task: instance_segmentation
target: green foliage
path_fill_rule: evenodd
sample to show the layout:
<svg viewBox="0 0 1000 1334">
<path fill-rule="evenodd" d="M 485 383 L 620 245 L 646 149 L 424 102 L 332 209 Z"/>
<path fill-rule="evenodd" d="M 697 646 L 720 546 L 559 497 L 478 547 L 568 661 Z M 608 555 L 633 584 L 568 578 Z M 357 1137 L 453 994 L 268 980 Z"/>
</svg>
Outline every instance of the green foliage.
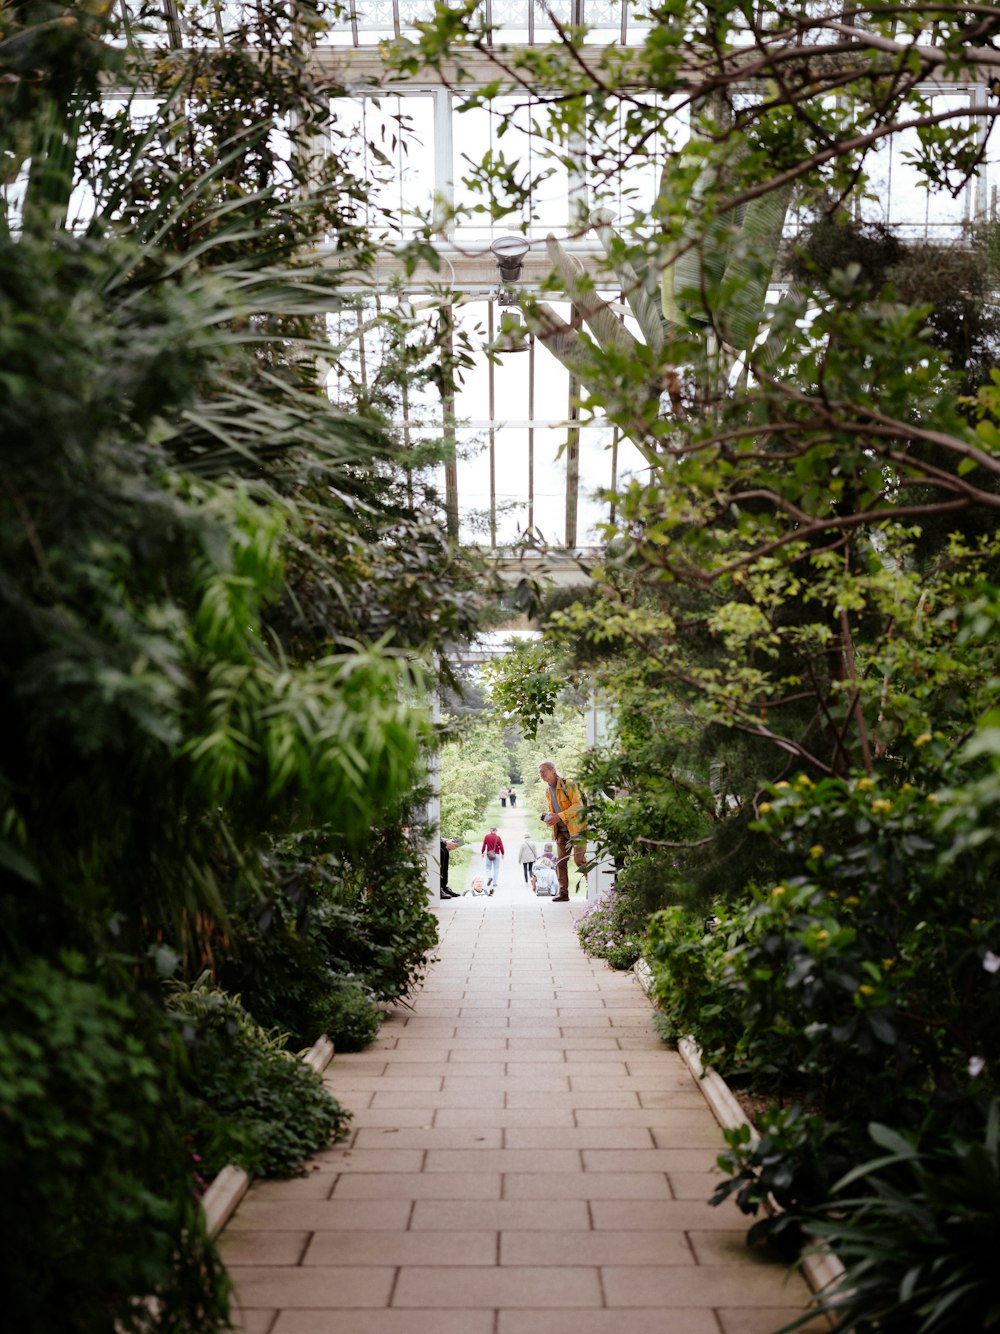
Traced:
<svg viewBox="0 0 1000 1334">
<path fill-rule="evenodd" d="M 834 1127 L 816 1112 L 807 1113 L 798 1104 L 787 1108 L 772 1106 L 758 1116 L 760 1135 L 752 1133 L 748 1124 L 723 1131 L 729 1148 L 718 1158 L 718 1165 L 731 1175 L 717 1187 L 710 1202 L 716 1206 L 733 1197 L 743 1213 L 759 1218 L 747 1233 L 748 1245 L 763 1240 L 783 1252 L 790 1261 L 801 1247 L 813 1225 L 810 1211 L 803 1217 L 801 1200 L 825 1200 L 848 1160 L 842 1144 L 838 1144 Z"/>
<path fill-rule="evenodd" d="M 770 1191 L 787 1212 L 755 1224 L 755 1235 L 795 1236 L 798 1228 L 840 1206 L 826 1203 L 834 1175 L 860 1162 L 866 1149 L 862 1129 L 869 1115 L 902 1129 L 925 1127 L 928 1134 L 973 1123 L 983 1098 L 997 1089 L 1000 966 L 993 948 L 1000 926 L 995 880 L 998 839 L 969 792 L 995 793 L 996 747 L 987 728 L 949 767 L 949 778 L 979 773 L 977 781 L 927 793 L 912 783 L 871 779 L 782 782 L 760 805 L 757 830 L 776 842 L 788 870 L 781 883 L 755 892 L 750 903 L 735 914 L 721 910 L 717 931 L 703 936 L 695 920 L 678 907 L 659 914 L 651 921 L 648 951 L 668 1037 L 692 1033 L 709 1059 L 726 1073 L 738 1073 L 758 1091 L 779 1094 L 814 1110 L 766 1117 L 762 1145 L 734 1141 L 726 1164 L 734 1174 L 719 1196 L 733 1193 L 753 1213 Z M 955 834 L 976 829 L 975 852 Z M 932 761 L 923 760 L 926 780 L 935 773 Z M 916 754 L 935 744 L 928 733 Z"/>
<path fill-rule="evenodd" d="M 645 916 L 631 895 L 626 891 L 612 887 L 604 897 L 596 901 L 577 921 L 576 930 L 582 946 L 587 953 L 604 960 L 614 969 L 629 969 L 636 963 L 642 952 Z"/>
<path fill-rule="evenodd" d="M 436 917 L 426 908 L 425 864 L 418 847 L 404 837 L 398 824 L 372 831 L 367 847 L 347 858 L 333 849 L 323 830 L 276 840 L 265 861 L 271 891 L 246 903 L 235 918 L 231 955 L 221 964 L 220 977 L 227 987 L 239 991 L 257 1019 L 290 1034 L 294 1045 L 309 1046 L 324 1032 L 339 1050 L 359 1050 L 377 1035 L 381 1017 L 380 1005 L 402 998 L 418 984 L 437 941 Z"/>
<path fill-rule="evenodd" d="M 303 1160 L 345 1132 L 349 1116 L 324 1088 L 320 1076 L 284 1046 L 284 1036 L 261 1030 L 236 997 L 207 985 L 207 976 L 191 989 L 175 988 L 170 997 L 169 1012 L 181 1025 L 191 1062 L 185 1103 L 187 1139 L 197 1153 L 204 1176 L 213 1177 L 228 1163 L 236 1163 L 252 1174 L 283 1177 L 304 1173 Z"/>
<path fill-rule="evenodd" d="M 798 782 L 775 793 L 774 802 L 761 804 L 761 814 L 788 851 L 797 855 L 805 873 L 771 889 L 751 912 L 753 937 L 734 963 L 745 987 L 749 1028 L 762 1034 L 777 1026 L 783 1038 L 784 1059 L 812 1083 L 830 1117 L 862 1117 L 865 1109 L 884 1118 L 888 1109 L 905 1124 L 920 1118 L 927 1104 L 940 1105 L 963 1095 L 969 1086 L 969 1061 L 976 1054 L 993 1067 L 1000 1056 L 997 1041 L 1000 989 L 983 962 L 1000 927 L 1000 911 L 988 865 L 978 858 L 954 857 L 949 839 L 941 833 L 942 798 L 907 785 L 888 788 L 864 776 L 852 784 Z M 863 1064 L 867 1076 L 861 1087 L 850 1072 Z"/>
<path fill-rule="evenodd" d="M 505 718 L 514 720 L 529 740 L 535 740 L 541 719 L 551 715 L 565 686 L 550 644 L 543 639 L 526 644 L 514 642 L 503 656 L 494 659 L 483 668 L 482 676 L 488 685 L 490 697 Z"/>
<path fill-rule="evenodd" d="M 6 1285 L 5 1308 L 12 1326 L 28 1334 L 64 1329 L 69 1334 L 97 1334 L 113 1326 L 123 1331 L 169 1330 L 189 1334 L 220 1328 L 225 1318 L 228 1283 L 205 1233 L 198 1198 L 198 1165 L 187 1142 L 173 1082 L 173 1038 L 122 996 L 113 995 L 79 954 L 65 953 L 55 963 L 35 958 L 0 969 L 0 1212 L 11 1281 Z M 136 1297 L 156 1298 L 158 1312 Z"/>
<path fill-rule="evenodd" d="M 971 1128 L 904 1137 L 885 1125 L 871 1123 L 868 1133 L 879 1155 L 859 1165 L 834 1186 L 829 1220 L 814 1225 L 815 1236 L 833 1246 L 846 1267 L 845 1278 L 820 1303 L 850 1329 L 901 1334 L 916 1330 L 932 1334 L 963 1334 L 970 1330 L 988 1330 L 1000 1323 L 1000 1306 L 994 1281 L 995 1239 L 1000 1229 L 1000 1154 L 998 1150 L 999 1103 L 995 1098 Z"/>
<path fill-rule="evenodd" d="M 9 183 L 0 202 L 0 413 L 4 482 L 0 492 L 0 690 L 0 963 L 9 984 L 4 1045 L 6 1201 L 35 1250 L 16 1266 L 6 1303 L 21 1330 L 214 1329 L 226 1318 L 224 1284 L 197 1212 L 187 1128 L 213 1169 L 232 1156 L 259 1171 L 289 1170 L 341 1124 L 341 1114 L 308 1071 L 227 1012 L 195 1033 L 189 1066 L 163 1011 L 159 973 L 191 977 L 222 963 L 256 909 L 266 913 L 274 879 L 261 849 L 320 825 L 326 850 L 356 868 L 380 826 L 393 822 L 420 774 L 429 727 L 421 653 L 467 631 L 475 613 L 466 569 L 458 570 L 430 502 L 405 492 L 391 439 L 377 419 L 352 417 L 332 407 L 324 389 L 325 315 L 339 301 L 337 272 L 301 257 L 320 236 L 370 256 L 354 214 L 368 187 L 352 175 L 328 94 L 308 71 L 311 24 L 270 11 L 218 53 L 213 9 L 185 8 L 186 32 L 210 19 L 209 48 L 158 58 L 152 44 L 117 48 L 111 19 L 36 3 L 6 13 L 0 41 L 0 146 Z M 359 953 L 381 994 L 398 994 L 421 969 L 434 929 L 406 857 L 384 912 L 346 936 L 345 965 L 316 947 L 297 956 L 304 1005 L 293 1016 L 307 1032 Z M 368 992 L 349 982 L 339 1013 L 355 1038 L 378 1023 Z M 312 148 L 328 129 L 335 152 L 318 171 Z M 69 216 L 75 190 L 94 205 L 84 219 Z M 149 103 L 137 116 L 131 88 Z"/>
<path fill-rule="evenodd" d="M 377 1037 L 383 1016 L 375 1002 L 371 991 L 364 981 L 347 974 L 330 977 L 328 990 L 317 998 L 314 1008 L 315 1021 L 321 1032 L 329 1036 L 338 1052 L 351 1052 L 363 1050 Z"/>
<path fill-rule="evenodd" d="M 657 1003 L 656 1026 L 663 1037 L 674 1043 L 685 1037 L 693 1037 L 699 1044 L 706 1062 L 716 1066 L 727 1075 L 739 1067 L 742 1031 L 740 1006 L 726 986 L 727 958 L 734 938 L 739 939 L 740 921 L 722 917 L 717 928 L 709 931 L 705 920 L 676 905 L 657 912 L 649 919 L 644 954 L 653 971 L 653 994 Z"/>
<path fill-rule="evenodd" d="M 471 838 L 474 842 L 484 831 L 481 826 L 501 787 L 507 786 L 510 780 L 511 764 L 502 724 L 492 712 L 485 710 L 454 725 L 448 718 L 442 720 L 445 738 L 440 753 L 441 828 L 445 835 L 457 839 Z"/>
</svg>

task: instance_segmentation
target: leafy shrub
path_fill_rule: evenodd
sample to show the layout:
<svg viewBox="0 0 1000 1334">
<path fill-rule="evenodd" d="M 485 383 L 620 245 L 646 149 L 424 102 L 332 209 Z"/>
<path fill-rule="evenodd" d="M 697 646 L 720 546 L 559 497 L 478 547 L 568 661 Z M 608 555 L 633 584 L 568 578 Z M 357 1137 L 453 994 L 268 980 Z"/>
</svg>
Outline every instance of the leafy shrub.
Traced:
<svg viewBox="0 0 1000 1334">
<path fill-rule="evenodd" d="M 367 848 L 351 860 L 331 851 L 324 830 L 313 830 L 275 842 L 266 862 L 272 890 L 264 900 L 254 900 L 243 907 L 234 923 L 233 954 L 219 966 L 222 985 L 241 994 L 244 1002 L 261 1024 L 288 1032 L 294 1045 L 308 1046 L 325 1032 L 340 1050 L 357 1050 L 377 1035 L 380 1019 L 379 1003 L 400 999 L 420 980 L 437 940 L 437 922 L 426 905 L 425 866 L 421 855 L 395 824 L 373 832 Z"/>
<path fill-rule="evenodd" d="M 706 919 L 678 905 L 661 910 L 650 918 L 645 952 L 653 972 L 657 1028 L 665 1039 L 673 1042 L 690 1035 L 700 1044 L 705 1060 L 729 1074 L 742 1064 L 742 996 L 732 987 L 728 978 L 730 954 L 735 941 L 742 939 L 742 919 L 738 916 L 719 915 L 714 931 L 707 929 Z"/>
<path fill-rule="evenodd" d="M 0 981 L 0 1214 L 7 1272 L 18 1279 L 4 1286 L 4 1320 L 21 1334 L 105 1334 L 109 1329 L 204 1334 L 225 1324 L 227 1282 L 208 1239 L 197 1200 L 195 1168 L 176 1109 L 178 1093 L 170 1074 L 176 1060 L 167 1034 L 143 1034 L 143 1024 L 132 1005 L 94 981 L 80 955 L 65 953 L 57 965 L 37 958 L 18 968 L 4 968 Z M 141 1300 L 156 1297 L 159 1315 Z"/>
<path fill-rule="evenodd" d="M 229 1162 L 238 1164 L 254 1175 L 287 1176 L 301 1172 L 304 1159 L 344 1132 L 349 1115 L 325 1089 L 319 1076 L 286 1048 L 284 1035 L 260 1029 L 236 998 L 211 987 L 205 977 L 192 988 L 176 988 L 171 998 L 171 1011 L 180 1022 L 190 1053 L 190 1080 L 187 1105 L 189 1138 L 199 1152 L 205 1176 L 212 1177 Z"/>
<path fill-rule="evenodd" d="M 634 898 L 627 890 L 614 886 L 606 895 L 591 906 L 576 923 L 576 930 L 582 946 L 587 953 L 606 960 L 613 969 L 628 969 L 634 965 L 642 953 L 643 918 L 636 910 Z"/>
<path fill-rule="evenodd" d="M 727 1073 L 742 1072 L 755 1090 L 794 1097 L 811 1111 L 765 1113 L 761 1144 L 732 1141 L 727 1166 L 734 1176 L 723 1188 L 752 1212 L 768 1194 L 780 1200 L 788 1215 L 778 1223 L 761 1222 L 754 1234 L 794 1232 L 795 1220 L 821 1217 L 832 1177 L 862 1160 L 868 1148 L 863 1129 L 871 1117 L 907 1133 L 966 1123 L 983 1097 L 995 1093 L 1000 1057 L 1000 958 L 992 947 L 1000 935 L 1000 916 L 995 887 L 996 843 L 972 793 L 988 811 L 996 806 L 993 773 L 929 796 L 910 783 L 894 785 L 870 776 L 814 783 L 805 777 L 775 786 L 771 800 L 761 803 L 758 830 L 774 840 L 782 857 L 799 871 L 770 888 L 754 889 L 744 910 L 721 918 L 718 930 L 709 937 L 680 909 L 666 910 L 651 921 L 648 950 L 667 1035 L 693 1034 L 708 1060 Z M 969 747 L 964 759 L 996 758 L 984 739 Z"/>
<path fill-rule="evenodd" d="M 848 1162 L 834 1140 L 836 1129 L 821 1114 L 805 1112 L 798 1104 L 788 1108 L 770 1107 L 757 1116 L 760 1134 L 754 1137 L 748 1124 L 723 1131 L 728 1147 L 718 1160 L 720 1166 L 731 1175 L 715 1189 L 710 1203 L 717 1205 L 733 1196 L 742 1212 L 759 1219 L 747 1232 L 748 1245 L 764 1240 L 792 1256 L 804 1241 L 802 1200 L 824 1200 Z"/>
<path fill-rule="evenodd" d="M 871 1139 L 882 1154 L 850 1171 L 834 1188 L 827 1220 L 812 1227 L 816 1235 L 834 1247 L 847 1272 L 837 1290 L 827 1296 L 822 1308 L 836 1312 L 847 1329 L 884 1334 L 968 1334 L 1000 1326 L 1000 1297 L 996 1281 L 997 1238 L 1000 1234 L 1000 1101 L 993 1099 L 975 1134 L 966 1131 L 906 1137 L 879 1123 L 868 1126 Z"/>
<path fill-rule="evenodd" d="M 315 1012 L 322 1031 L 331 1039 L 337 1051 L 344 1052 L 360 1051 L 370 1044 L 378 1034 L 382 1016 L 367 986 L 359 979 L 348 976 L 337 976 L 332 982 L 329 990 L 317 1004 Z"/>
<path fill-rule="evenodd" d="M 848 783 L 828 779 L 814 787 L 806 778 L 780 788 L 761 809 L 766 827 L 799 859 L 803 873 L 761 895 L 748 915 L 748 942 L 732 959 L 732 982 L 746 993 L 746 1056 L 772 1052 L 777 1033 L 786 1064 L 804 1078 L 830 1117 L 863 1125 L 873 1115 L 890 1123 L 919 1125 L 929 1104 L 944 1108 L 970 1092 L 970 1059 L 1000 1069 L 1000 983 L 986 963 L 1000 926 L 995 884 L 974 856 L 957 857 L 939 830 L 943 803 L 906 784 L 896 789 L 864 776 Z"/>
</svg>

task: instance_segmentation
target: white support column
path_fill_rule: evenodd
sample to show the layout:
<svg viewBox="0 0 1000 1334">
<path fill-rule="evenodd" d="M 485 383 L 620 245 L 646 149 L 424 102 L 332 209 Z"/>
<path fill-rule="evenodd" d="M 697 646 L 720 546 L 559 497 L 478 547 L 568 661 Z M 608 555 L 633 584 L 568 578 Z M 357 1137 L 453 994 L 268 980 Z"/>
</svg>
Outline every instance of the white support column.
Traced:
<svg viewBox="0 0 1000 1334">
<path fill-rule="evenodd" d="M 434 204 L 435 222 L 443 226 L 454 201 L 454 158 L 451 95 L 447 87 L 433 90 L 434 108 L 434 147 L 435 199 Z M 453 225 L 448 221 L 446 229 L 448 235 L 452 235 Z"/>
<path fill-rule="evenodd" d="M 604 897 L 608 892 L 613 882 L 615 869 L 612 859 L 605 857 L 587 874 L 587 900 L 592 902 Z M 607 710 L 600 706 L 596 698 L 592 697 L 589 703 L 586 714 L 586 743 L 589 749 L 606 740 L 607 730 Z"/>
</svg>

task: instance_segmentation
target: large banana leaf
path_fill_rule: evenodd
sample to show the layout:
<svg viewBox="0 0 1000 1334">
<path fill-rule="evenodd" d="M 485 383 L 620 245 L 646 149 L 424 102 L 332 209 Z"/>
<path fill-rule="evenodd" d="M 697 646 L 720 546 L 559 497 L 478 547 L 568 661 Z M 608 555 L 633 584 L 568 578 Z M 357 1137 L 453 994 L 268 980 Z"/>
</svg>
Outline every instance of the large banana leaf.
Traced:
<svg viewBox="0 0 1000 1334">
<path fill-rule="evenodd" d="M 619 280 L 624 297 L 640 327 L 647 346 L 659 352 L 664 340 L 664 327 L 663 318 L 656 302 L 646 286 L 646 275 L 640 276 L 630 262 L 622 257 L 616 244 L 620 239 L 611 226 L 605 210 L 595 210 L 591 218 L 595 230 Z"/>
<path fill-rule="evenodd" d="M 775 262 L 794 188 L 788 185 L 749 201 L 742 222 L 728 248 L 729 256 L 721 284 L 724 297 L 723 307 L 713 312 L 715 325 L 727 345 L 738 350 L 747 350 L 752 346 L 760 331 L 768 288 L 772 281 Z"/>
<path fill-rule="evenodd" d="M 607 350 L 616 350 L 628 355 L 636 355 L 641 345 L 624 326 L 605 301 L 600 298 L 589 280 L 583 282 L 571 258 L 555 237 L 550 235 L 546 243 L 555 271 L 572 302 L 577 307 L 601 346 Z"/>
</svg>

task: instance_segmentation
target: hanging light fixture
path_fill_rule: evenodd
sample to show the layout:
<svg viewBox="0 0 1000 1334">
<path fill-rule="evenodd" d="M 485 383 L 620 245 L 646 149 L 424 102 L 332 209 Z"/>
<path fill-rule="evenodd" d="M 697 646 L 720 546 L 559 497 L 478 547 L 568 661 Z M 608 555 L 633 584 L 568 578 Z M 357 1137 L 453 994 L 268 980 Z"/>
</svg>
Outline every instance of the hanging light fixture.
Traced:
<svg viewBox="0 0 1000 1334">
<path fill-rule="evenodd" d="M 523 237 L 512 235 L 498 237 L 489 247 L 497 261 L 502 282 L 516 282 L 520 277 L 524 257 L 529 249 L 529 242 Z"/>
<path fill-rule="evenodd" d="M 499 331 L 492 345 L 494 351 L 500 353 L 527 351 L 526 329 L 522 313 L 518 306 L 518 293 L 509 286 L 520 279 L 524 258 L 529 248 L 529 243 L 524 237 L 509 235 L 497 238 L 490 247 L 498 265 L 501 283 L 495 298 L 497 305 L 500 309 Z"/>
</svg>

